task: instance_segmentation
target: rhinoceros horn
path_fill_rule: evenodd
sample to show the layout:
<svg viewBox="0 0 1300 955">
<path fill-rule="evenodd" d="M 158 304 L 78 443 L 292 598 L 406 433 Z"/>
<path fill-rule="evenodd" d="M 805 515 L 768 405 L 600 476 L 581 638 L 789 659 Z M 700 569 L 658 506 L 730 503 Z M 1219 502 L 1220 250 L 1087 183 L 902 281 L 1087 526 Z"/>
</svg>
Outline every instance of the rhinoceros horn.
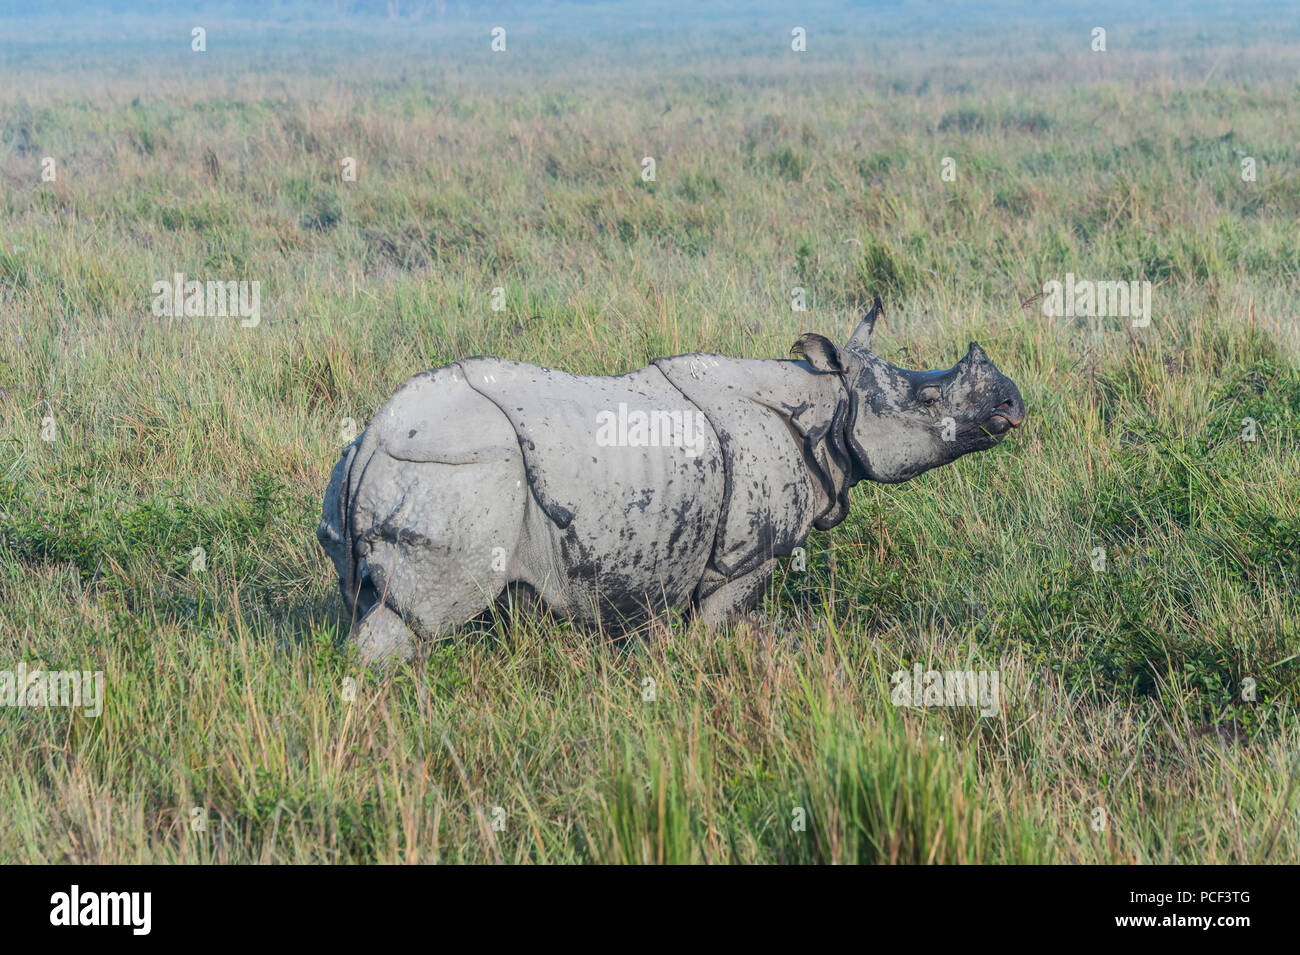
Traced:
<svg viewBox="0 0 1300 955">
<path fill-rule="evenodd" d="M 845 346 L 863 351 L 869 351 L 876 321 L 882 315 L 884 310 L 881 298 L 876 296 L 869 312 L 863 318 Z"/>
</svg>

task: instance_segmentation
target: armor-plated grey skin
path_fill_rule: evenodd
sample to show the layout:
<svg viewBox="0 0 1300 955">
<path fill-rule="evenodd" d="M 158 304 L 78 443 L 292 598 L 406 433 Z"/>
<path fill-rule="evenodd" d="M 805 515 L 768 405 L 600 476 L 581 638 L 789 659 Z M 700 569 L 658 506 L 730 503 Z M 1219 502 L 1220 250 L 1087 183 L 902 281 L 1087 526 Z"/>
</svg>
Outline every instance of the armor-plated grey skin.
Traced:
<svg viewBox="0 0 1300 955">
<path fill-rule="evenodd" d="M 814 528 L 830 529 L 849 513 L 849 489 L 862 479 L 895 483 L 996 443 L 1026 416 L 1020 393 L 976 343 L 953 369 L 924 372 L 897 368 L 870 352 L 871 335 L 881 308 L 879 299 L 843 348 L 818 335 L 805 335 L 794 346 L 800 360 L 748 360 L 705 354 L 670 357 L 619 377 L 583 377 L 486 356 L 466 359 L 409 378 L 340 457 L 326 491 L 318 537 L 336 567 L 345 604 L 356 620 L 351 637 L 367 660 L 412 654 L 423 642 L 444 637 L 491 606 L 512 586 L 530 592 L 556 613 L 621 631 L 663 611 L 690 607 L 712 627 L 755 604 L 781 558 L 792 554 Z"/>
</svg>

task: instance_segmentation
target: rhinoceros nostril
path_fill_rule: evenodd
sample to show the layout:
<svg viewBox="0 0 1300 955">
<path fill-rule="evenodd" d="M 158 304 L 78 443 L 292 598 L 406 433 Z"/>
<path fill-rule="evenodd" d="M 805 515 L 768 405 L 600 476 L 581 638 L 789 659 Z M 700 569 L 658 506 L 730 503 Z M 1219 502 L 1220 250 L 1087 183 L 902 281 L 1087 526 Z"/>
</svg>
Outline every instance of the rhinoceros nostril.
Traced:
<svg viewBox="0 0 1300 955">
<path fill-rule="evenodd" d="M 1012 427 L 1017 427 L 1024 421 L 1024 409 L 1020 402 L 1014 399 L 1007 399 L 997 406 L 993 415 L 1001 417 Z"/>
</svg>

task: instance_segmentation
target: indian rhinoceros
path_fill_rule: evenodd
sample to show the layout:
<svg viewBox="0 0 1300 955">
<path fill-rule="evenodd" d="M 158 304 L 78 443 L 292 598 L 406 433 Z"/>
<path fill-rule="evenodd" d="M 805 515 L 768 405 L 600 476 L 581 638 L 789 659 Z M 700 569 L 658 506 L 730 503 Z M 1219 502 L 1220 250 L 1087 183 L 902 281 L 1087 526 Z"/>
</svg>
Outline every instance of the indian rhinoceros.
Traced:
<svg viewBox="0 0 1300 955">
<path fill-rule="evenodd" d="M 750 360 L 703 353 L 669 357 L 618 377 L 579 376 L 493 357 L 473 357 L 415 375 L 402 384 L 336 464 L 326 491 L 318 537 L 337 570 L 344 601 L 355 622 L 351 636 L 365 659 L 406 655 L 483 613 L 510 589 L 530 594 L 561 615 L 622 630 L 664 610 L 689 607 L 711 627 L 754 605 L 778 565 L 815 529 L 833 528 L 849 513 L 849 490 L 862 479 L 898 483 L 969 453 L 990 448 L 1026 416 L 1019 390 L 973 341 L 965 357 L 948 370 L 916 371 L 895 367 L 869 350 L 881 306 L 879 298 L 843 347 L 812 333 L 795 342 L 796 360 Z"/>
</svg>

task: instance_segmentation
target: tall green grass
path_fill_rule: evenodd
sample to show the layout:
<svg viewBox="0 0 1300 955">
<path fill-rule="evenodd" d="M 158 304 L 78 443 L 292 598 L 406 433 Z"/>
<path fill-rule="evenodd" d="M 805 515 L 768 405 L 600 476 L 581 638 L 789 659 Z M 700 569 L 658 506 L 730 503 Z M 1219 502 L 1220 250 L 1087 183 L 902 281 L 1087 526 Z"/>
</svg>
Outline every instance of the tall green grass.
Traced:
<svg viewBox="0 0 1300 955">
<path fill-rule="evenodd" d="M 851 32 L 800 58 L 733 23 L 715 37 L 615 34 L 590 49 L 572 37 L 521 34 L 505 60 L 475 49 L 419 56 L 429 37 L 480 39 L 472 27 L 373 33 L 352 53 L 328 29 L 311 57 L 235 51 L 194 61 L 153 36 L 88 53 L 94 83 L 36 43 L 0 68 L 0 664 L 105 670 L 109 694 L 99 720 L 58 710 L 0 708 L 0 860 L 116 862 L 1297 862 L 1300 683 L 1299 232 L 1295 38 L 1264 23 L 1210 44 L 1115 29 L 1105 59 L 1055 25 L 1014 57 L 951 36 L 893 37 L 888 53 Z M 947 367 L 977 338 L 1026 396 L 1030 422 L 995 449 L 900 486 L 859 486 L 847 523 L 810 541 L 806 570 L 783 572 L 764 618 L 715 635 L 676 620 L 619 645 L 530 613 L 474 629 L 413 665 L 366 672 L 338 646 L 349 625 L 313 528 L 348 417 L 360 425 L 410 373 L 483 352 L 586 373 L 619 374 L 660 355 L 700 350 L 780 358 L 806 329 L 842 337 L 876 291 L 889 300 L 876 348 L 910 367 Z M 1154 322 L 1047 319 L 1031 298 L 1063 273 L 1154 283 Z M 1001 671 L 1002 712 L 892 707 L 889 675 L 914 665 Z M 261 281 L 264 321 L 154 318 L 150 286 L 178 271 L 190 278 Z M 790 310 L 793 287 L 807 289 L 810 311 Z M 358 181 L 341 181 L 342 157 L 358 159 Z M 56 158 L 58 180 L 40 182 L 43 156 Z M 1258 160 L 1258 181 L 1240 180 L 1245 156 Z"/>
</svg>

